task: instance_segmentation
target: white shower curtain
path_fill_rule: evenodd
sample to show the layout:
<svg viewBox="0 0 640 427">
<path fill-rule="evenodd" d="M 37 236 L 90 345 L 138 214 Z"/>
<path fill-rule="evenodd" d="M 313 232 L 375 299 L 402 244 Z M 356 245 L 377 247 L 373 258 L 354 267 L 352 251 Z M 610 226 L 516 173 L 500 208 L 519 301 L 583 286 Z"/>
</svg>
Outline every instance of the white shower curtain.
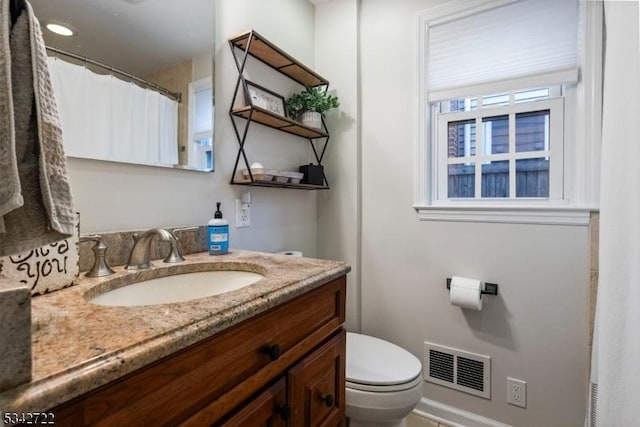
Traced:
<svg viewBox="0 0 640 427">
<path fill-rule="evenodd" d="M 604 80 L 601 175 L 599 279 L 592 359 L 591 380 L 592 384 L 591 410 L 588 418 L 592 426 L 607 427 L 640 426 L 640 155 L 640 42 L 638 2 L 606 1 L 605 6 L 606 40 Z"/>
<path fill-rule="evenodd" d="M 65 154 L 69 156 L 123 162 L 156 165 L 171 166 L 178 163 L 178 144 L 177 140 L 178 118 L 178 103 L 155 91 L 143 88 L 110 75 L 99 75 L 82 66 L 77 65 L 52 57 L 49 61 L 53 84 L 63 128 Z"/>
</svg>

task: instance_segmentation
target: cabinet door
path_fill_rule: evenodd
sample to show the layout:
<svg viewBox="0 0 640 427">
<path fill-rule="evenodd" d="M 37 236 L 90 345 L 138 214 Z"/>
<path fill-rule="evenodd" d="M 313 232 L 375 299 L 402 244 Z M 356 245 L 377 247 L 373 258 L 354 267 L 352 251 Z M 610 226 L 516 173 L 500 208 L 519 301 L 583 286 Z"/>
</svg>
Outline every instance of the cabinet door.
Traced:
<svg viewBox="0 0 640 427">
<path fill-rule="evenodd" d="M 287 404 L 286 397 L 286 387 L 285 378 L 282 378 L 266 390 L 226 421 L 218 425 L 225 427 L 286 427 L 286 421 L 290 416 L 290 408 Z"/>
<path fill-rule="evenodd" d="M 346 334 L 345 330 L 340 330 L 336 335 L 293 367 L 289 372 L 289 398 L 292 412 L 291 425 L 296 426 L 312 427 L 321 426 L 334 427 L 342 424 L 345 414 L 345 372 Z"/>
</svg>

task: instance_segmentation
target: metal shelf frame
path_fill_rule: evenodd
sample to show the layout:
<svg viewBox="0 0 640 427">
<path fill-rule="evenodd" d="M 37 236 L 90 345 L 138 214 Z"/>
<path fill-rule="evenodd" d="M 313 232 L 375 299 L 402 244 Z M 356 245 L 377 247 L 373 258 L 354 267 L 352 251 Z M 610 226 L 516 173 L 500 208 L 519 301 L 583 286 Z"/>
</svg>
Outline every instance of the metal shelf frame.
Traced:
<svg viewBox="0 0 640 427">
<path fill-rule="evenodd" d="M 252 56 L 282 74 L 302 85 L 323 87 L 328 90 L 329 82 L 312 70 L 308 68 L 274 45 L 256 32 L 252 30 L 228 40 L 238 72 L 238 75 L 229 114 L 239 147 L 230 183 L 237 185 L 245 185 L 312 190 L 329 189 L 329 184 L 324 174 L 323 179 L 323 185 L 319 185 L 284 183 L 257 180 L 253 175 L 245 150 L 249 126 L 254 122 L 308 140 L 318 165 L 321 166 L 330 138 L 323 115 L 321 129 L 311 128 L 291 119 L 252 105 L 247 99 L 247 84 L 244 73 L 248 57 Z M 241 158 L 248 171 L 249 180 L 236 179 Z M 245 103 L 250 105 L 234 108 L 238 99 L 241 86 L 245 95 Z M 244 126 L 238 127 L 238 119 L 243 119 Z"/>
</svg>

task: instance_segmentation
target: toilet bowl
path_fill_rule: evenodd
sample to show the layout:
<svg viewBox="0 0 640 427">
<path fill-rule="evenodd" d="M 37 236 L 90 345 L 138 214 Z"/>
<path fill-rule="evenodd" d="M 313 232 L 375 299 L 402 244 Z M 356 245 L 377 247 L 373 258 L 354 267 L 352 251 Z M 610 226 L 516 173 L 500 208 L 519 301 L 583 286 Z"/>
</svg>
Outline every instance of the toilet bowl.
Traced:
<svg viewBox="0 0 640 427">
<path fill-rule="evenodd" d="M 415 407 L 422 397 L 422 366 L 420 361 L 411 353 L 396 345 L 374 337 L 347 332 L 346 375 L 346 415 L 349 420 L 349 427 L 400 427 L 405 425 L 404 419 Z"/>
</svg>

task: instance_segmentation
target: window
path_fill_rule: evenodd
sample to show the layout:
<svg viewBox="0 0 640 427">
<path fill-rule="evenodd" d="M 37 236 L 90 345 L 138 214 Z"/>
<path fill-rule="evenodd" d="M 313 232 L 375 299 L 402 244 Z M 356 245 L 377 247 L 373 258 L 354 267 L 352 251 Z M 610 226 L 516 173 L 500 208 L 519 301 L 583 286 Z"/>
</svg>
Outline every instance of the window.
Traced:
<svg viewBox="0 0 640 427">
<path fill-rule="evenodd" d="M 191 108 L 189 109 L 190 121 L 189 134 L 190 134 L 188 150 L 188 165 L 200 169 L 213 170 L 214 159 L 213 158 L 213 91 L 212 78 L 208 77 L 189 83 L 189 96 Z"/>
<path fill-rule="evenodd" d="M 549 97 L 552 93 L 561 91 L 559 87 L 520 91 L 469 98 L 457 98 L 434 103 L 432 123 L 436 126 L 434 150 L 437 154 L 437 169 L 441 174 L 438 178 L 437 198 L 450 200 L 525 199 L 548 199 L 561 200 L 563 195 L 563 153 L 564 101 L 562 97 Z"/>
<path fill-rule="evenodd" d="M 598 23 L 597 6 L 574 0 L 481 0 L 473 4 L 451 1 L 434 7 L 418 15 L 418 61 L 419 127 L 417 147 L 416 201 L 414 205 L 421 220 L 588 224 L 588 205 L 593 199 L 592 180 L 584 170 L 596 164 L 594 144 L 599 142 L 589 121 L 598 123 L 598 110 L 577 101 L 598 94 L 599 28 L 592 37 L 585 28 L 578 25 L 580 8 L 587 10 L 587 22 Z M 582 47 L 592 49 L 580 58 L 578 50 L 580 31 Z M 579 66 L 585 66 L 589 73 L 579 72 Z"/>
</svg>

